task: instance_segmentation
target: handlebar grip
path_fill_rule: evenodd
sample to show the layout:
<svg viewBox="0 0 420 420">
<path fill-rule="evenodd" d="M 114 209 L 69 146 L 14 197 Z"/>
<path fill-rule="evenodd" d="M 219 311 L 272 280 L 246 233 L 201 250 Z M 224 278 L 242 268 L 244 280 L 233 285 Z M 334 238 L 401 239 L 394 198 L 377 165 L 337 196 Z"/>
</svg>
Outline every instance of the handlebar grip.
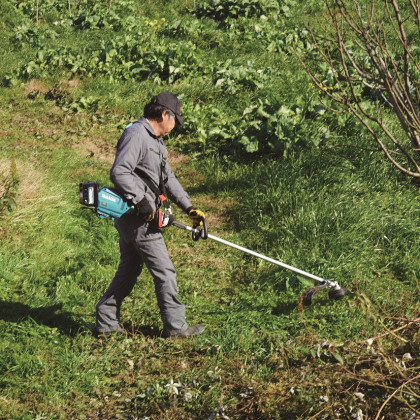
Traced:
<svg viewBox="0 0 420 420">
<path fill-rule="evenodd" d="M 205 218 L 203 218 L 202 221 L 203 226 L 202 229 L 197 229 L 192 232 L 192 240 L 194 241 L 198 241 L 200 238 L 206 240 L 208 237 L 208 233 L 207 224 Z"/>
<path fill-rule="evenodd" d="M 204 217 L 202 222 L 203 224 L 203 228 L 201 230 L 201 239 L 206 240 L 208 237 L 208 231 L 207 224 L 205 219 Z"/>
<path fill-rule="evenodd" d="M 193 233 L 191 234 L 192 238 L 193 241 L 197 241 L 199 240 L 201 235 L 201 231 L 196 230 L 191 232 Z"/>
</svg>

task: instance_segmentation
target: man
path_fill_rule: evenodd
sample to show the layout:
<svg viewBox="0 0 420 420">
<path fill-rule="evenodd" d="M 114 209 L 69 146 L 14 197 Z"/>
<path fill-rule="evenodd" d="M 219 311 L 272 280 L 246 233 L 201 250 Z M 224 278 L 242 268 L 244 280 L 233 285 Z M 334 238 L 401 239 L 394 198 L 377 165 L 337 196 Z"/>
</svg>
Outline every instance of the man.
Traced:
<svg viewBox="0 0 420 420">
<path fill-rule="evenodd" d="M 186 337 L 202 333 L 205 327 L 201 325 L 188 326 L 185 317 L 185 307 L 177 298 L 176 272 L 168 254 L 162 234 L 155 221 L 155 214 L 161 203 L 160 192 L 166 189 L 167 196 L 192 218 L 194 227 L 198 226 L 205 216 L 203 212 L 193 207 L 186 192 L 176 178 L 167 161 L 167 151 L 162 138 L 173 130 L 176 123 L 184 125 L 181 115 L 181 101 L 170 92 L 163 92 L 153 98 L 144 108 L 144 116 L 134 123 L 127 126 L 118 142 L 115 160 L 110 172 L 110 177 L 116 188 L 126 196 L 134 205 L 134 211 L 121 217 L 115 221 L 115 226 L 119 233 L 120 262 L 114 278 L 96 307 L 96 325 L 98 334 L 108 335 L 117 331 L 122 331 L 119 321 L 120 310 L 123 299 L 131 292 L 145 264 L 153 277 L 156 295 L 162 321 L 163 321 L 163 337 Z"/>
</svg>

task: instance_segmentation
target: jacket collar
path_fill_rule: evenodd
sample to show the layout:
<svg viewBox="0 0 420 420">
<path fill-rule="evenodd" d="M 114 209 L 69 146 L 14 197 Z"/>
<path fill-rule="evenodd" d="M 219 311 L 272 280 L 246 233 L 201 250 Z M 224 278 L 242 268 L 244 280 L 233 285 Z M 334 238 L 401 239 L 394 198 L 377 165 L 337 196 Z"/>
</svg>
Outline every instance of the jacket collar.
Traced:
<svg viewBox="0 0 420 420">
<path fill-rule="evenodd" d="M 149 122 L 145 117 L 141 117 L 138 121 L 139 123 L 143 125 L 150 135 L 152 137 L 155 139 L 159 139 L 158 135 L 157 137 L 152 127 Z"/>
</svg>

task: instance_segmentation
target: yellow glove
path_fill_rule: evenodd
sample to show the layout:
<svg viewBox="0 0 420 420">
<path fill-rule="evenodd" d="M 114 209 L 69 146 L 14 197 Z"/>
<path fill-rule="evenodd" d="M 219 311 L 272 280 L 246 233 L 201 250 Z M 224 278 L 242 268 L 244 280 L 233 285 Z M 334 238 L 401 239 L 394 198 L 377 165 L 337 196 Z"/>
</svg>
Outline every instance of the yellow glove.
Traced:
<svg viewBox="0 0 420 420">
<path fill-rule="evenodd" d="M 202 211 L 195 208 L 191 208 L 188 212 L 189 217 L 192 219 L 193 223 L 193 228 L 196 228 L 203 225 L 202 221 L 205 219 L 205 215 Z"/>
</svg>

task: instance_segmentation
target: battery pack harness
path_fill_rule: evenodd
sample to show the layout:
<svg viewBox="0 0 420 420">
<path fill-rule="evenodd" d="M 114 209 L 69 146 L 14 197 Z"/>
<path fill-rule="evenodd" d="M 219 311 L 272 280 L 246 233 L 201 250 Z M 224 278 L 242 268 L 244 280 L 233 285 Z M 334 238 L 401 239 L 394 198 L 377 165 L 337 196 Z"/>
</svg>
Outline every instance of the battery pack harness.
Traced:
<svg viewBox="0 0 420 420">
<path fill-rule="evenodd" d="M 159 208 L 156 212 L 154 220 L 159 228 L 170 226 L 173 222 L 174 218 L 169 202 L 165 194 L 166 194 L 165 182 L 162 175 L 160 178 L 160 183 L 158 188 L 149 177 L 141 169 L 137 168 L 134 171 L 137 176 L 154 192 L 159 199 L 165 209 L 167 213 L 163 213 Z M 165 173 L 164 168 L 162 163 L 162 169 L 161 174 L 163 175 Z"/>
</svg>

